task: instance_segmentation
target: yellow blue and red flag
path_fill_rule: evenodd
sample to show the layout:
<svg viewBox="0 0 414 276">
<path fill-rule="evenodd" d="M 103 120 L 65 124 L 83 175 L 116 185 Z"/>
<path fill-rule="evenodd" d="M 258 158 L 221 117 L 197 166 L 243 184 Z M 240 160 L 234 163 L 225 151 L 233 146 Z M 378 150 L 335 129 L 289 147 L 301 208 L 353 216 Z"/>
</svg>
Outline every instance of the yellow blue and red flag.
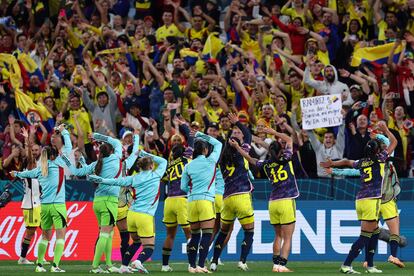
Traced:
<svg viewBox="0 0 414 276">
<path fill-rule="evenodd" d="M 382 45 L 371 47 L 366 47 L 360 48 L 354 51 L 351 63 L 351 66 L 356 67 L 363 63 L 383 64 L 387 63 L 388 58 L 391 51 L 394 46 L 394 41 L 393 43 L 389 43 Z M 395 49 L 393 59 L 396 64 L 397 63 L 402 50 L 402 46 L 400 45 Z"/>
</svg>

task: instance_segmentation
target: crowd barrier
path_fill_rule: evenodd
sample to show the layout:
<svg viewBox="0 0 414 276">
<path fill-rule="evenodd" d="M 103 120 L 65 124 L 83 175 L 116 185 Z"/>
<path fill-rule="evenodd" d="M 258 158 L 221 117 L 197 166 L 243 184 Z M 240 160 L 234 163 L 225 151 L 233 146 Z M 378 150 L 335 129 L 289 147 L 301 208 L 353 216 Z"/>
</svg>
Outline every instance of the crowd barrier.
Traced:
<svg viewBox="0 0 414 276">
<path fill-rule="evenodd" d="M 308 180 L 299 182 L 302 194 L 297 203 L 297 215 L 296 230 L 293 237 L 292 252 L 289 260 L 296 261 L 316 260 L 323 261 L 343 261 L 352 243 L 358 236 L 360 232 L 353 200 L 338 200 L 338 196 L 348 197 L 352 190 L 339 192 L 339 188 L 353 187 L 353 181 L 335 180 L 336 185 L 328 185 L 330 181 Z M 67 189 L 68 229 L 66 237 L 66 245 L 63 260 L 91 260 L 93 256 L 93 246 L 97 237 L 98 229 L 91 202 L 93 190 L 92 185 L 86 181 L 68 181 Z M 255 233 L 250 260 L 272 261 L 272 244 L 274 236 L 273 228 L 270 224 L 267 208 L 268 203 L 266 199 L 262 198 L 269 190 L 264 189 L 266 185 L 265 181 L 255 181 L 256 190 L 254 194 L 255 222 Z M 10 203 L 4 208 L 0 209 L 0 260 L 16 260 L 20 252 L 20 246 L 25 228 L 20 203 L 15 201 Z M 411 180 L 406 178 L 403 182 L 403 200 L 398 201 L 401 219 L 401 233 L 408 238 L 408 246 L 400 250 L 399 257 L 407 261 L 414 261 L 414 201 L 409 197 L 413 194 Z M 236 223 L 234 228 L 232 237 L 223 253 L 223 260 L 238 260 L 243 234 L 240 224 Z M 166 235 L 165 228 L 162 223 L 163 207 L 162 199 L 156 214 L 156 247 L 153 260 L 161 260 L 162 244 Z M 174 246 L 172 260 L 183 261 L 187 259 L 185 252 L 185 240 L 183 232 L 179 231 Z M 384 262 L 389 254 L 389 248 L 385 242 L 379 242 L 376 260 Z M 120 260 L 119 247 L 120 241 L 118 233 L 114 234 L 113 260 Z M 39 231 L 29 251 L 29 259 L 36 258 L 36 246 L 40 239 Z M 53 257 L 54 235 L 46 255 L 49 259 Z M 19 185 L 15 183 L 14 199 L 19 200 Z M 326 200 L 306 200 L 316 196 Z M 387 227 L 381 220 L 380 226 Z M 325 186 L 317 185 L 323 182 Z M 407 188 L 411 184 L 410 192 Z"/>
</svg>

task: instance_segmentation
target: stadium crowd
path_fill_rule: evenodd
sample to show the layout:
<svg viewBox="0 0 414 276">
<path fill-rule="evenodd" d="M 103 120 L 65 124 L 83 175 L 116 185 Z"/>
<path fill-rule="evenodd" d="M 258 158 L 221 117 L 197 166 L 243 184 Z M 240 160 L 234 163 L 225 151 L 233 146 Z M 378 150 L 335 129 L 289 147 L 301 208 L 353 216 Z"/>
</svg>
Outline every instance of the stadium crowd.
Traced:
<svg viewBox="0 0 414 276">
<path fill-rule="evenodd" d="M 319 0 L 259 0 L 207 1 L 91 0 L 59 1 L 35 0 L 3 0 L 0 4 L 0 107 L 1 179 L 10 179 L 8 172 L 24 170 L 29 155 L 39 156 L 41 147 L 57 141 L 54 137 L 61 134 L 52 127 L 64 122 L 70 130 L 73 147 L 71 158 L 77 163 L 82 155 L 88 163 L 96 160 L 99 148 L 91 136 L 95 132 L 121 139 L 125 157 L 132 151 L 134 129 L 139 129 L 143 150 L 168 159 L 172 147 L 178 143 L 187 144 L 189 137 L 186 125 L 193 131 L 202 131 L 224 142 L 235 121 L 228 113 L 236 113 L 239 121 L 253 132 L 251 155 L 260 160 L 265 160 L 272 137 L 263 131 L 267 126 L 293 137 L 294 151 L 293 159 L 297 178 L 329 177 L 318 163 L 330 159 L 361 159 L 364 148 L 379 121 L 385 120 L 398 141 L 394 159 L 399 177 L 412 176 L 412 147 L 414 107 L 414 26 L 412 18 L 414 1 L 367 0 L 343 1 Z M 301 130 L 300 98 L 336 93 L 342 98 L 344 124 L 330 129 Z M 357 49 L 389 47 L 386 57 L 382 54 L 358 58 Z M 265 178 L 263 172 L 252 166 L 251 170 L 256 178 Z M 22 111 L 26 107 L 45 108 L 45 112 Z M 18 61 L 18 68 L 13 67 L 10 54 Z M 17 91 L 31 98 L 23 102 Z"/>
</svg>

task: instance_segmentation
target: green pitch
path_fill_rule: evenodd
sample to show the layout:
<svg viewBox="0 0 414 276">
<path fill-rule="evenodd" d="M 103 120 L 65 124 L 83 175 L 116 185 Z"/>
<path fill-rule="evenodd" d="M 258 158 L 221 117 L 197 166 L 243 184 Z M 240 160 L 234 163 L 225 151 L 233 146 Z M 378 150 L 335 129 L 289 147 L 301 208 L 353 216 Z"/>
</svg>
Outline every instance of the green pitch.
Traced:
<svg viewBox="0 0 414 276">
<path fill-rule="evenodd" d="M 294 271 L 294 274 L 311 275 L 343 275 L 337 271 L 339 270 L 340 262 L 292 262 L 287 266 Z M 227 261 L 224 266 L 219 266 L 219 271 L 214 273 L 218 275 L 241 275 L 241 274 L 258 276 L 271 275 L 275 274 L 271 272 L 272 266 L 272 262 L 248 262 L 250 272 L 242 272 L 236 269 L 236 262 Z M 34 275 L 34 266 L 27 266 L 17 265 L 16 262 L 4 261 L 0 261 L 0 276 Z M 190 275 L 187 271 L 187 265 L 183 263 L 172 263 L 171 265 L 175 271 L 171 273 L 160 273 L 160 262 L 150 262 L 145 265 L 152 275 L 169 275 L 173 276 Z M 377 262 L 376 266 L 384 271 L 383 275 L 414 275 L 414 263 L 406 263 L 406 268 L 400 269 L 388 263 L 382 262 Z M 68 272 L 62 275 L 76 275 L 89 274 L 90 264 L 89 262 L 62 262 L 61 268 Z M 361 263 L 355 262 L 354 269 L 365 274 Z M 49 270 L 51 266 L 45 266 L 45 268 Z M 44 275 L 43 273 L 35 275 Z"/>
</svg>

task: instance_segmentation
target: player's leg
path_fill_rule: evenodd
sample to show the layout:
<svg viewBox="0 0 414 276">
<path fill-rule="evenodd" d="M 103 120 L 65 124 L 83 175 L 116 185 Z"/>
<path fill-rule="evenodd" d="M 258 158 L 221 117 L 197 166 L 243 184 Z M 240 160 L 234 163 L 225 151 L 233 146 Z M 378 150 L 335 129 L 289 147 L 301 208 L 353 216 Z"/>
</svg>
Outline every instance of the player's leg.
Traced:
<svg viewBox="0 0 414 276">
<path fill-rule="evenodd" d="M 356 200 L 356 209 L 358 218 L 361 222 L 361 233 L 358 239 L 354 242 L 348 255 L 345 261 L 341 267 L 340 271 L 348 274 L 357 272 L 352 269 L 351 265 L 354 259 L 359 255 L 361 251 L 364 247 L 368 246 L 372 234 L 377 227 L 378 223 L 377 223 L 379 212 L 379 207 L 380 201 L 378 200 L 369 199 L 365 200 Z"/>
<path fill-rule="evenodd" d="M 280 266 L 278 271 L 281 272 L 290 272 L 290 270 L 286 268 L 287 262 L 288 262 L 288 258 L 291 248 L 292 238 L 295 227 L 295 222 L 293 222 L 293 223 L 281 225 L 280 230 L 281 228 L 282 248 L 281 246 L 280 261 Z"/>
<path fill-rule="evenodd" d="M 144 267 L 143 263 L 149 259 L 152 255 L 154 251 L 155 243 L 155 221 L 153 216 L 147 214 L 141 213 L 137 213 L 137 218 L 138 220 L 136 224 L 137 226 L 137 232 L 141 240 L 143 247 L 143 249 L 139 255 L 137 260 L 132 263 L 131 266 L 136 269 L 141 273 L 148 273 L 148 270 Z"/>
<path fill-rule="evenodd" d="M 241 248 L 240 260 L 238 266 L 241 270 L 245 271 L 249 269 L 246 264 L 248 254 L 249 254 L 253 242 L 254 230 L 254 214 L 251 196 L 250 194 L 237 195 L 239 204 L 237 206 L 237 211 L 236 215 L 244 231 L 244 238 L 242 243 Z"/>
<path fill-rule="evenodd" d="M 162 252 L 162 266 L 161 271 L 168 272 L 172 271 L 172 269 L 169 265 L 169 260 L 174 243 L 174 240 L 176 235 L 178 223 L 177 222 L 177 212 L 180 207 L 179 201 L 178 203 L 175 198 L 168 197 L 165 201 L 164 206 L 164 211 L 163 222 L 166 228 L 166 238 L 163 245 Z"/>
<path fill-rule="evenodd" d="M 281 244 L 282 240 L 281 235 L 281 228 L 280 224 L 276 225 L 273 225 L 275 233 L 275 236 L 273 244 L 273 254 L 272 258 L 273 262 L 273 267 L 272 271 L 274 272 L 278 272 L 280 264 Z"/>
<path fill-rule="evenodd" d="M 231 196 L 223 199 L 223 206 L 221 211 L 220 224 L 220 230 L 215 241 L 212 261 L 210 269 L 214 271 L 217 269 L 218 260 L 225 246 L 225 242 L 234 223 L 236 216 L 236 212 L 235 212 L 237 204 L 235 196 Z"/>
<path fill-rule="evenodd" d="M 399 216 L 393 218 L 392 219 L 386 220 L 387 225 L 390 231 L 390 239 L 389 239 L 391 254 L 388 259 L 389 262 L 396 265 L 401 268 L 405 268 L 405 264 L 397 257 L 397 252 L 400 241 L 399 230 Z"/>
<path fill-rule="evenodd" d="M 131 272 L 128 266 L 136 252 L 137 252 L 141 245 L 141 240 L 138 234 L 138 229 L 137 225 L 139 222 L 139 220 L 137 216 L 138 213 L 131 211 L 129 211 L 127 217 L 127 228 L 133 241 L 133 243 L 129 245 L 124 254 L 124 256 L 122 256 L 122 265 L 120 269 L 120 273 L 127 273 Z"/>
<path fill-rule="evenodd" d="M 41 218 L 40 214 L 41 210 L 41 206 L 38 206 L 31 209 L 24 209 L 23 211 L 24 217 L 24 221 L 26 228 L 23 241 L 21 245 L 21 252 L 18 264 L 33 264 L 33 262 L 31 262 L 26 258 L 30 245 L 32 239 L 35 234 L 36 230 L 40 225 Z"/>
<path fill-rule="evenodd" d="M 94 212 L 97 218 L 99 227 L 100 227 L 99 237 L 96 243 L 94 256 L 92 266 L 91 273 L 101 273 L 102 269 L 99 267 L 100 261 L 104 253 L 107 249 L 107 243 L 113 230 L 113 226 L 115 225 L 116 212 L 114 215 L 113 210 L 108 209 L 105 201 L 100 200 L 98 201 L 94 201 L 93 206 Z"/>
<path fill-rule="evenodd" d="M 216 214 L 214 202 L 209 201 L 205 200 L 201 200 L 199 203 L 199 209 L 198 207 L 200 213 L 199 218 L 200 222 L 200 226 L 202 230 L 202 234 L 200 243 L 199 247 L 199 251 L 198 272 L 204 273 L 209 272 L 205 266 L 205 261 L 207 257 L 212 236 L 213 230 L 215 224 Z"/>
<path fill-rule="evenodd" d="M 172 269 L 169 265 L 169 260 L 174 243 L 175 238 L 177 231 L 177 225 L 173 226 L 167 226 L 166 224 L 166 238 L 163 245 L 162 252 L 162 267 L 161 271 L 168 272 L 168 271 L 172 271 Z"/>
<path fill-rule="evenodd" d="M 56 231 L 56 242 L 54 250 L 54 255 L 53 264 L 51 268 L 51 272 L 63 272 L 65 271 L 59 268 L 61 258 L 63 254 L 65 241 L 66 229 L 67 218 L 66 205 L 64 204 L 53 204 L 52 215 L 54 227 Z"/>
<path fill-rule="evenodd" d="M 42 237 L 38 245 L 38 258 L 36 262 L 37 266 L 36 267 L 36 272 L 46 272 L 46 271 L 43 267 L 44 259 L 49 241 L 51 240 L 52 236 L 53 221 L 52 216 L 50 212 L 51 208 L 51 204 L 42 204 L 41 207 L 41 221 Z"/>
<path fill-rule="evenodd" d="M 32 239 L 36 231 L 37 227 L 27 227 L 26 225 L 26 229 L 25 231 L 23 240 L 21 246 L 21 252 L 20 257 L 18 261 L 18 264 L 27 264 L 31 265 L 34 263 L 32 262 L 31 262 L 26 258 L 30 245 Z"/>
<path fill-rule="evenodd" d="M 127 216 L 128 210 L 125 211 L 124 208 L 118 208 L 118 214 L 116 226 L 117 226 L 120 236 L 121 240 L 120 249 L 121 256 L 124 256 L 127 249 L 128 249 L 129 245 L 130 235 L 128 231 L 127 224 Z"/>
</svg>

